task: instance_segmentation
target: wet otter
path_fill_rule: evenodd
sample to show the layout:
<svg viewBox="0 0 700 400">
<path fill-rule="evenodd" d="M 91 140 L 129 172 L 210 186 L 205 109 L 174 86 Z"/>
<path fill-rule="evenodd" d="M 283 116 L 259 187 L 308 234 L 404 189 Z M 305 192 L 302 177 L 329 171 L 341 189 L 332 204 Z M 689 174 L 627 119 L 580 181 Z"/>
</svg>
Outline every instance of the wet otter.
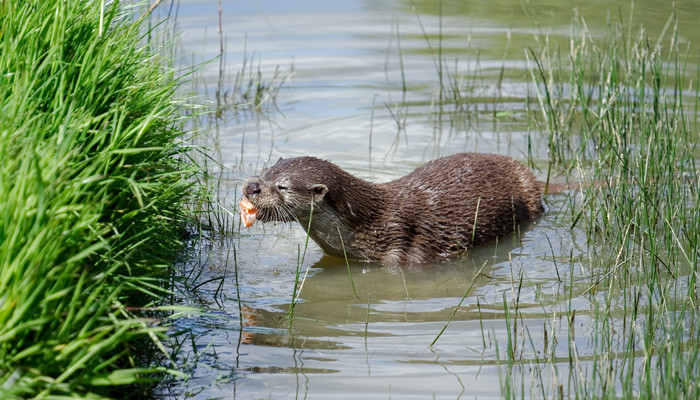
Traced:
<svg viewBox="0 0 700 400">
<path fill-rule="evenodd" d="M 249 201 L 254 221 L 298 221 L 311 237 L 326 253 L 340 257 L 393 264 L 426 263 L 462 255 L 471 247 L 511 234 L 517 226 L 543 214 L 542 187 L 528 168 L 512 158 L 495 154 L 461 153 L 430 161 L 404 177 L 385 183 L 371 183 L 355 177 L 330 162 L 312 157 L 281 159 L 273 166 L 264 170 L 261 175 L 247 179 L 243 186 L 243 194 Z"/>
</svg>

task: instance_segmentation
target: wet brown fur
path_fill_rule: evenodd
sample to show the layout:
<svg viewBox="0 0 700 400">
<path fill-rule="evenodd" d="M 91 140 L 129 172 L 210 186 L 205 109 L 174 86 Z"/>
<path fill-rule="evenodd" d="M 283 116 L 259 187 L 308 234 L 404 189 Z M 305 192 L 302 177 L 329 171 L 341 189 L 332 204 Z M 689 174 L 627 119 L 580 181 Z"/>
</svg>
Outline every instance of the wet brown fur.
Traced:
<svg viewBox="0 0 700 400">
<path fill-rule="evenodd" d="M 298 221 L 304 229 L 309 228 L 310 210 L 314 202 L 309 235 L 327 254 L 344 257 L 344 250 L 349 258 L 393 264 L 427 263 L 463 255 L 471 247 L 511 234 L 519 225 L 543 214 L 542 187 L 528 168 L 510 157 L 491 154 L 461 153 L 428 162 L 402 178 L 386 183 L 376 184 L 354 177 L 330 162 L 311 157 L 281 159 L 257 177 L 251 177 L 244 183 L 243 192 L 259 211 L 258 219 L 262 221 Z"/>
</svg>

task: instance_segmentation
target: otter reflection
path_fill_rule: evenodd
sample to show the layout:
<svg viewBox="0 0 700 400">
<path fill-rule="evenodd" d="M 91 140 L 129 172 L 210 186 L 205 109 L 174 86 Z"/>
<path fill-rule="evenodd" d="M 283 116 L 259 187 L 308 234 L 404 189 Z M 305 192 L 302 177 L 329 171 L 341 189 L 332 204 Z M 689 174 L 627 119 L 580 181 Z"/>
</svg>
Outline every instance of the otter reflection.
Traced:
<svg viewBox="0 0 700 400">
<path fill-rule="evenodd" d="M 288 316 L 290 303 L 273 307 L 255 307 L 255 302 L 247 303 L 243 316 L 245 322 L 242 335 L 243 343 L 260 345 L 296 347 L 302 343 L 304 348 L 335 349 L 345 347 L 343 336 L 354 335 L 383 336 L 392 334 L 374 329 L 385 323 L 403 322 L 418 323 L 431 322 L 442 323 L 448 320 L 469 287 L 474 284 L 460 308 L 455 320 L 477 320 L 479 316 L 476 300 L 481 286 L 493 284 L 494 266 L 500 268 L 510 259 L 509 252 L 519 246 L 518 238 L 513 236 L 499 245 L 476 247 L 469 258 L 444 262 L 437 265 L 419 265 L 388 267 L 382 264 L 349 261 L 350 273 L 343 259 L 325 255 L 314 264 L 302 287 L 298 301 L 294 307 L 292 320 Z M 489 305 L 482 300 L 480 306 L 482 310 L 503 305 Z"/>
</svg>

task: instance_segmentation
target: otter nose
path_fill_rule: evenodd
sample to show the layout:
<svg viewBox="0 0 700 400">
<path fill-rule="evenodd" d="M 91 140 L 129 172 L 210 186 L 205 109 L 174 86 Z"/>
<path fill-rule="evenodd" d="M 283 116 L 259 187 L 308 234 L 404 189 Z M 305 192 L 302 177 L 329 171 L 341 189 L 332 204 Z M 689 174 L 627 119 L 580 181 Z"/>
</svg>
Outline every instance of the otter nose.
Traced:
<svg viewBox="0 0 700 400">
<path fill-rule="evenodd" d="M 245 189 L 245 193 L 246 195 L 259 194 L 261 190 L 260 187 L 259 183 L 254 181 L 249 183 L 248 184 Z"/>
</svg>

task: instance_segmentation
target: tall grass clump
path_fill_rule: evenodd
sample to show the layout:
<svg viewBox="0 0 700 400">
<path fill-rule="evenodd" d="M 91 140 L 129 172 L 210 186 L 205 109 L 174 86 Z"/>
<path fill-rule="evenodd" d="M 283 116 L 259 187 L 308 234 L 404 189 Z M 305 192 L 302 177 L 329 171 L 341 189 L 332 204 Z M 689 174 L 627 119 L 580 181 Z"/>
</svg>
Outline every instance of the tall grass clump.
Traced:
<svg viewBox="0 0 700 400">
<path fill-rule="evenodd" d="M 150 36 L 134 12 L 115 2 L 52 1 L 0 1 L 0 399 L 139 397 L 148 386 L 136 390 L 128 385 L 141 383 L 164 371 L 154 360 L 154 349 L 160 345 L 157 314 L 144 314 L 150 305 L 157 303 L 163 293 L 162 278 L 180 248 L 190 177 L 194 170 L 187 162 L 175 94 L 178 82 L 165 66 L 169 45 Z"/>
<path fill-rule="evenodd" d="M 572 194 L 571 211 L 574 225 L 583 226 L 588 234 L 590 258 L 583 279 L 590 283 L 581 295 L 590 300 L 593 323 L 592 353 L 583 364 L 571 360 L 570 377 L 557 380 L 569 382 L 568 395 L 584 398 L 699 398 L 700 388 L 697 383 L 700 361 L 697 344 L 700 340 L 700 314 L 698 310 L 698 280 L 700 253 L 700 192 L 698 188 L 698 61 L 690 45 L 681 43 L 677 34 L 677 21 L 673 15 L 658 38 L 652 38 L 646 30 L 622 19 L 609 19 L 606 34 L 597 37 L 588 30 L 583 19 L 575 19 L 568 48 L 557 47 L 554 41 L 530 52 L 543 126 L 549 137 L 550 154 L 554 164 L 583 171 L 585 190 Z"/>
</svg>

